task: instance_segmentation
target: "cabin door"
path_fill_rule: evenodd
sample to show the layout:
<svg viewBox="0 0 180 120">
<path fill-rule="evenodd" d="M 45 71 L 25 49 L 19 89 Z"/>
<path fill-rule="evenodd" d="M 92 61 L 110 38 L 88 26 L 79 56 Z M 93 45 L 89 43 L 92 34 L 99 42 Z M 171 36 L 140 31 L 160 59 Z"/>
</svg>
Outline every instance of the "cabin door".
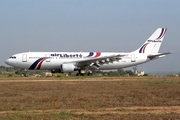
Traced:
<svg viewBox="0 0 180 120">
<path fill-rule="evenodd" d="M 135 62 L 136 61 L 135 54 L 131 54 L 131 62 Z"/>
<path fill-rule="evenodd" d="M 27 62 L 27 54 L 23 54 L 22 57 L 22 62 Z"/>
</svg>

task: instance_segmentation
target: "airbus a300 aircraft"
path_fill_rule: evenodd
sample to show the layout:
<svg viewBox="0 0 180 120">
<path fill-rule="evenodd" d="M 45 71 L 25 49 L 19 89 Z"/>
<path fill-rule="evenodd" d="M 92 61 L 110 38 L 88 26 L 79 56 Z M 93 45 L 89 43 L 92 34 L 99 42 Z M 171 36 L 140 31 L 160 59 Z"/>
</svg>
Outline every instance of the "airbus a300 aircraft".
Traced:
<svg viewBox="0 0 180 120">
<path fill-rule="evenodd" d="M 158 28 L 146 41 L 141 47 L 134 51 L 128 53 L 120 52 L 26 52 L 13 55 L 8 59 L 4 62 L 7 64 L 11 66 L 25 69 L 36 70 L 50 70 L 53 72 L 70 73 L 68 72 L 78 71 L 79 74 L 81 74 L 81 71 L 84 70 L 88 73 L 89 70 L 93 70 L 97 69 L 102 70 L 107 70 L 124 68 L 141 64 L 153 60 L 163 57 L 171 52 L 161 53 L 158 52 L 160 48 L 162 42 L 167 30 L 167 28 Z"/>
</svg>

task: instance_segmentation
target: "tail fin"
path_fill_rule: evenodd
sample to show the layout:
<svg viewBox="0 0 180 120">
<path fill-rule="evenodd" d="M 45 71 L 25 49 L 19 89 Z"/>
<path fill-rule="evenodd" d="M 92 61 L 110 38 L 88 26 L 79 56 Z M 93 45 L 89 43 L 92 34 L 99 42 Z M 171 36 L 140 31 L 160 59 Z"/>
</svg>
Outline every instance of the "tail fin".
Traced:
<svg viewBox="0 0 180 120">
<path fill-rule="evenodd" d="M 146 54 L 154 53 L 158 53 L 159 50 L 162 42 L 167 30 L 167 28 L 158 28 L 147 40 L 140 48 L 133 52 L 144 53 L 148 53 Z"/>
</svg>

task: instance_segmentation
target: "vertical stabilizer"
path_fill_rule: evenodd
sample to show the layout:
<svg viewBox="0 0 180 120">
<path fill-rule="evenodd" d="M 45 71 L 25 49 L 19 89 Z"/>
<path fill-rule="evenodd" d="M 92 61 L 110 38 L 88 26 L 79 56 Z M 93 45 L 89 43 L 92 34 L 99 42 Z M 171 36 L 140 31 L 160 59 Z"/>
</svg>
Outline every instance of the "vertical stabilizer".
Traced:
<svg viewBox="0 0 180 120">
<path fill-rule="evenodd" d="M 167 30 L 167 28 L 158 28 L 147 40 L 140 48 L 133 52 L 152 54 L 153 53 L 158 53 L 159 50 L 162 42 Z"/>
</svg>

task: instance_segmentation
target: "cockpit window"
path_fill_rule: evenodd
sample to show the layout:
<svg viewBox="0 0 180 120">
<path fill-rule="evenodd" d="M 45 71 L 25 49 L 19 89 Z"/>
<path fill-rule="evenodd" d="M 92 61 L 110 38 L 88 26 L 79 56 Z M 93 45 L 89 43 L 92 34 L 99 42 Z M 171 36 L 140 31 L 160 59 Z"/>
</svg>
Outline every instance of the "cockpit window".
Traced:
<svg viewBox="0 0 180 120">
<path fill-rule="evenodd" d="M 14 56 L 9 57 L 12 59 L 16 59 L 16 57 Z"/>
</svg>

